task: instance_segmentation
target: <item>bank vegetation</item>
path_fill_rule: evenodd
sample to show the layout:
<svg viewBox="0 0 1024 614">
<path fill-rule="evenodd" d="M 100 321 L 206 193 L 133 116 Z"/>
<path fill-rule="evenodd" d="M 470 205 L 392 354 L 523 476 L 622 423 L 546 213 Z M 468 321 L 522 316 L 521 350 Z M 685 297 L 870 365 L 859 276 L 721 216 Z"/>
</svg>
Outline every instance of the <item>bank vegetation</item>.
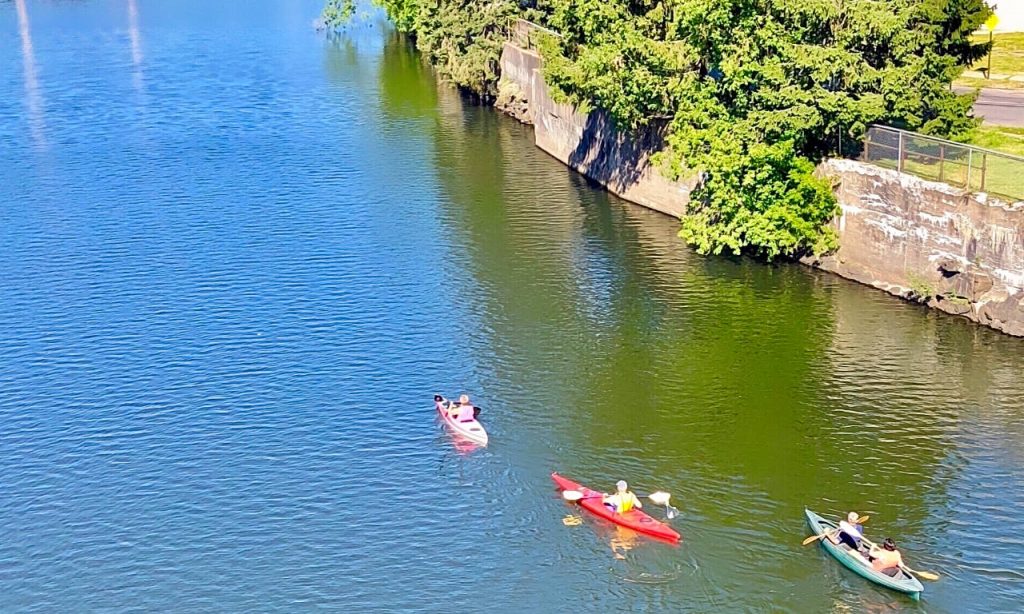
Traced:
<svg viewBox="0 0 1024 614">
<path fill-rule="evenodd" d="M 970 37 L 991 12 L 981 0 L 524 0 L 379 0 L 399 30 L 411 35 L 442 76 L 477 96 L 491 99 L 497 91 L 499 55 L 512 17 L 524 16 L 562 34 L 542 41 L 545 80 L 558 97 L 581 107 L 604 109 L 622 129 L 635 129 L 656 120 L 668 124 L 667 148 L 659 155 L 662 168 L 672 178 L 700 171 L 705 176 L 683 220 L 681 236 L 703 253 L 751 253 L 769 259 L 830 251 L 836 247 L 836 237 L 829 224 L 838 211 L 829 183 L 813 173 L 818 160 L 851 152 L 870 123 L 879 123 L 948 138 L 965 139 L 978 124 L 970 115 L 973 96 L 953 93 L 949 85 L 963 70 L 987 54 L 987 45 Z"/>
</svg>

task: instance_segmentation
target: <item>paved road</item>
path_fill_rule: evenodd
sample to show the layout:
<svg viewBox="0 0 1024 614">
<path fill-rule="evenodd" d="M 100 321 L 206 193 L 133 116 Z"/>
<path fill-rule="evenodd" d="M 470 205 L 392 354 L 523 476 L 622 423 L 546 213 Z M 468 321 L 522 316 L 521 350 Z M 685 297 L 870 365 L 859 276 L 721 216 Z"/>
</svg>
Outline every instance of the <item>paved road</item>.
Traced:
<svg viewBox="0 0 1024 614">
<path fill-rule="evenodd" d="M 986 124 L 1016 127 L 1024 127 L 1024 90 L 1010 90 L 982 89 L 974 105 L 975 115 L 983 118 Z M 967 92 L 971 89 L 955 88 L 961 92 Z"/>
</svg>

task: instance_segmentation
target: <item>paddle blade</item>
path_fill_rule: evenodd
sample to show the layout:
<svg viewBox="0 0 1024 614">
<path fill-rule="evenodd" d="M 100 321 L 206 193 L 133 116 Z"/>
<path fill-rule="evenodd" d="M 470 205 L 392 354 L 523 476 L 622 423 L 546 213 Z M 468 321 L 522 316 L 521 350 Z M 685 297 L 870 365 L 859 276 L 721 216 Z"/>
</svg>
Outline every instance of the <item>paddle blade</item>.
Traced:
<svg viewBox="0 0 1024 614">
<path fill-rule="evenodd" d="M 855 524 L 862 524 L 866 522 L 866 521 L 871 517 L 866 515 L 858 518 Z"/>
<path fill-rule="evenodd" d="M 917 571 L 916 575 L 924 579 L 934 581 L 939 579 L 939 575 L 931 572 Z"/>
<path fill-rule="evenodd" d="M 575 502 L 580 500 L 585 496 L 581 492 L 573 490 L 566 490 L 562 492 L 562 496 L 566 501 Z"/>
<path fill-rule="evenodd" d="M 659 491 L 652 493 L 648 495 L 648 499 L 655 503 L 659 505 L 668 506 L 671 497 L 670 493 Z"/>
<path fill-rule="evenodd" d="M 821 534 L 817 535 L 811 536 L 802 541 L 802 545 L 807 545 L 816 541 L 820 539 L 824 536 L 824 534 Z"/>
<path fill-rule="evenodd" d="M 666 518 L 670 520 L 676 518 L 679 513 L 677 509 L 671 506 L 666 506 Z"/>
</svg>

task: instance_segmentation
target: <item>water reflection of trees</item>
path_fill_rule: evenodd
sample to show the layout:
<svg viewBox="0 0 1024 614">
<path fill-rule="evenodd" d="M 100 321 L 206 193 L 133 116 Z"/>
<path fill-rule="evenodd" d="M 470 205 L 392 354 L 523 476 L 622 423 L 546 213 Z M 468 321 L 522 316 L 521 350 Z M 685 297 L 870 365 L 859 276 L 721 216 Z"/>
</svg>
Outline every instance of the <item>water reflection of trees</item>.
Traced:
<svg viewBox="0 0 1024 614">
<path fill-rule="evenodd" d="M 452 89 L 442 86 L 422 89 L 437 93 L 439 106 L 434 153 L 453 231 L 465 249 L 465 262 L 477 284 L 476 294 L 488 330 L 487 353 L 511 377 L 530 372 L 533 388 L 542 382 L 554 389 L 549 402 L 571 410 L 573 430 L 586 434 L 582 444 L 596 453 L 618 449 L 639 474 L 667 475 L 698 462 L 705 479 L 739 476 L 754 489 L 795 506 L 831 495 L 821 478 L 865 433 L 831 434 L 824 438 L 835 401 L 835 384 L 827 366 L 836 328 L 829 285 L 819 275 L 793 265 L 767 266 L 746 259 L 698 258 L 678 242 L 673 222 L 616 200 L 544 156 L 523 137 L 524 129 L 486 109 L 468 104 Z M 860 467 L 867 483 L 885 483 L 887 462 Z M 397 52 L 392 61 L 400 75 L 416 60 Z M 945 453 L 940 448 L 922 451 L 917 462 L 934 462 Z M 404 88 L 394 88 L 396 104 L 409 95 Z M 660 450 L 650 450 L 652 436 L 659 440 Z"/>
<path fill-rule="evenodd" d="M 420 55 L 414 52 L 412 41 L 399 33 L 392 31 L 386 35 L 381 57 L 382 69 L 378 73 L 378 83 L 380 94 L 380 106 L 386 120 L 390 121 L 419 118 L 433 118 L 437 108 L 437 90 L 429 68 Z"/>
<path fill-rule="evenodd" d="M 481 326 L 468 342 L 478 361 L 492 368 L 483 380 L 491 403 L 519 416 L 522 430 L 538 433 L 538 424 L 555 427 L 540 452 L 547 460 L 571 461 L 596 487 L 619 477 L 633 477 L 653 487 L 669 489 L 696 522 L 689 527 L 698 546 L 756 574 L 772 566 L 769 552 L 796 537 L 804 504 L 825 513 L 853 509 L 874 514 L 872 530 L 907 537 L 911 547 L 926 538 L 928 520 L 948 504 L 950 486 L 963 478 L 963 463 L 956 460 L 964 417 L 996 429 L 1019 426 L 998 441 L 1011 448 L 1021 443 L 1019 411 L 1009 406 L 1022 390 L 1016 375 L 1023 352 L 1015 341 L 941 315 L 920 312 L 876 291 L 795 265 L 768 266 L 745 259 L 699 258 L 679 243 L 673 221 L 610 197 L 533 147 L 528 129 L 462 99 L 454 90 L 431 79 L 409 48 L 393 38 L 385 50 L 380 89 L 385 113 L 395 119 L 433 115 L 433 162 L 444 197 L 440 211 L 468 283 L 456 290 L 470 299 Z M 750 560 L 728 553 L 714 534 L 721 526 L 754 533 L 729 534 L 751 550 Z"/>
</svg>

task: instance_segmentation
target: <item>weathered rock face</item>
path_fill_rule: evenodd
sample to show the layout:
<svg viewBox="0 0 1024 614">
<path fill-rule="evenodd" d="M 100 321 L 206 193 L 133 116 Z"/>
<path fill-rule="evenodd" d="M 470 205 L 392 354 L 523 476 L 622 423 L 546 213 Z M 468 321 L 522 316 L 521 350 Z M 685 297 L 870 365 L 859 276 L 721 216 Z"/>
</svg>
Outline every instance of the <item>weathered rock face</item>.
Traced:
<svg viewBox="0 0 1024 614">
<path fill-rule="evenodd" d="M 526 124 L 532 124 L 532 117 L 529 102 L 517 82 L 507 78 L 503 78 L 499 81 L 498 88 L 498 94 L 494 104 L 497 109 Z"/>
<path fill-rule="evenodd" d="M 1013 335 L 1024 335 L 1024 202 L 1012 205 L 986 200 L 984 195 L 972 195 L 948 185 L 850 160 L 830 160 L 819 166 L 818 173 L 832 178 L 843 213 L 835 222 L 841 247 L 836 254 L 816 259 L 804 259 L 805 263 L 956 315 L 963 316 Z M 627 200 L 681 218 L 699 179 L 676 183 L 662 176 L 649 159 L 663 147 L 662 133 L 656 126 L 638 134 L 620 134 L 602 112 L 582 113 L 570 106 L 553 102 L 541 73 L 542 59 L 534 53 L 507 42 L 501 57 L 503 107 L 522 121 L 534 124 L 536 144 L 543 150 Z"/>
<path fill-rule="evenodd" d="M 809 263 L 850 278 L 951 313 L 964 316 L 1013 335 L 1024 335 L 1024 203 L 1010 204 L 998 202 L 940 183 L 851 160 L 829 160 L 820 166 L 818 172 L 833 179 L 842 214 L 835 222 L 841 246 L 837 254 Z"/>
<path fill-rule="evenodd" d="M 500 63 L 502 83 L 498 88 L 518 92 L 528 107 L 528 112 L 516 112 L 514 116 L 535 126 L 536 145 L 569 166 L 604 186 L 613 193 L 631 201 L 679 218 L 684 212 L 696 180 L 675 182 L 665 178 L 651 161 L 651 156 L 663 148 L 662 131 L 658 126 L 633 134 L 624 134 L 616 129 L 604 112 L 581 113 L 570 105 L 556 103 L 551 97 L 541 74 L 542 59 L 534 53 L 508 43 L 504 47 Z"/>
</svg>

